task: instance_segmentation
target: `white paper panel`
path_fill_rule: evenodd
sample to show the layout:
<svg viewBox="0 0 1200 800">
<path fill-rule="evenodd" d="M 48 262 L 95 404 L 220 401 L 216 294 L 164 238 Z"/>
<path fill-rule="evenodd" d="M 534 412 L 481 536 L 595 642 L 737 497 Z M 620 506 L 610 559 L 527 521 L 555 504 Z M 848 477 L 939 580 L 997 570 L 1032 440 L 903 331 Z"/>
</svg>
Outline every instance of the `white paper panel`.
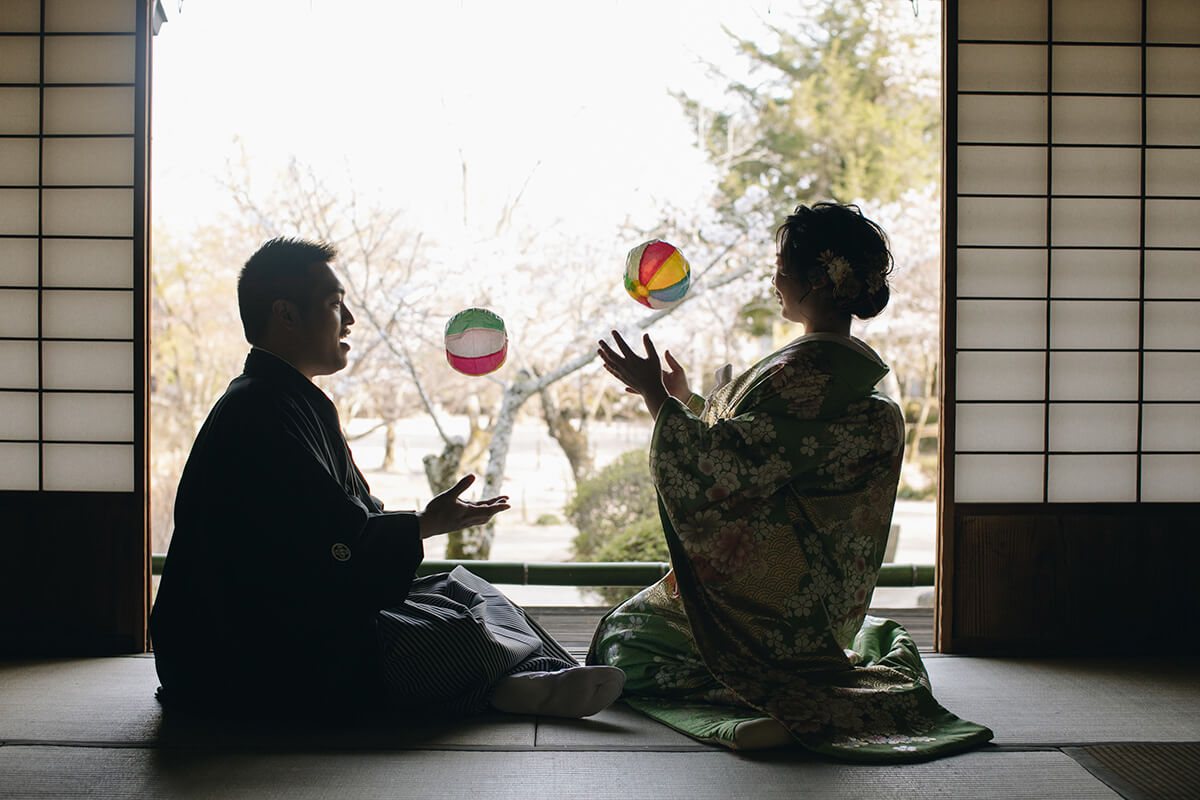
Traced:
<svg viewBox="0 0 1200 800">
<path fill-rule="evenodd" d="M 1137 298 L 1139 294 L 1140 271 L 1139 254 L 1137 250 L 1053 250 L 1051 256 L 1051 297 L 1094 297 Z"/>
<path fill-rule="evenodd" d="M 955 451 L 1028 451 L 1041 452 L 1044 447 L 1044 426 L 1045 408 L 1040 404 L 957 403 L 955 407 Z"/>
<path fill-rule="evenodd" d="M 1034 40 L 1047 38 L 1047 0 L 1009 0 L 1000 4 L 994 0 L 958 0 L 958 36 L 962 39 Z"/>
<path fill-rule="evenodd" d="M 1110 301 L 1073 301 L 1052 301 L 1050 311 L 1050 348 L 1087 348 L 1091 349 L 1120 348 L 1138 349 L 1140 332 L 1139 307 L 1138 302 Z"/>
<path fill-rule="evenodd" d="M 38 193 L 36 189 L 0 189 L 0 234 L 36 235 L 38 231 L 37 222 L 37 207 Z"/>
<path fill-rule="evenodd" d="M 1170 199 L 1172 200 L 1146 200 L 1146 244 L 1150 247 L 1200 247 L 1200 201 L 1194 200 Z"/>
<path fill-rule="evenodd" d="M 1053 149 L 1051 175 L 1053 193 L 1063 195 L 1125 195 L 1136 197 L 1141 195 L 1141 165 L 1140 150 L 1132 148 L 1107 148 L 1061 147 Z"/>
<path fill-rule="evenodd" d="M 1141 99 L 1134 97 L 1091 97 L 1055 96 L 1053 102 L 1052 142 L 1066 144 L 1141 144 Z"/>
<path fill-rule="evenodd" d="M 1013 349 L 1045 347 L 1046 301 L 1004 300 L 958 300 L 957 305 L 957 348 L 998 348 Z"/>
<path fill-rule="evenodd" d="M 38 445 L 21 443 L 0 443 L 0 490 L 14 491 L 29 490 L 38 490 Z"/>
<path fill-rule="evenodd" d="M 1047 86 L 1048 47 L 1044 45 L 964 44 L 959 46 L 958 65 L 958 91 L 1045 91 Z"/>
<path fill-rule="evenodd" d="M 36 32 L 40 30 L 40 23 L 41 6 L 40 0 L 5 0 L 0 5 L 0 31 L 9 32 Z"/>
<path fill-rule="evenodd" d="M 1049 455 L 1048 462 L 1047 502 L 1132 502 L 1137 500 L 1137 459 L 1135 455 Z"/>
<path fill-rule="evenodd" d="M 0 139 L 0 185 L 38 185 L 38 139 L 28 139 Z"/>
<path fill-rule="evenodd" d="M 43 179 L 44 185 L 132 185 L 134 181 L 134 143 L 132 138 L 90 138 L 46 139 L 43 145 L 45 164 Z"/>
<path fill-rule="evenodd" d="M 1038 198 L 972 198 L 959 198 L 958 205 L 958 242 L 965 245 L 1044 245 L 1046 234 L 1046 201 Z"/>
<path fill-rule="evenodd" d="M 1147 103 L 1147 145 L 1200 145 L 1200 100 L 1187 98 L 1148 98 Z"/>
<path fill-rule="evenodd" d="M 0 87 L 0 134 L 37 135 L 39 127 L 39 97 L 37 88 Z"/>
<path fill-rule="evenodd" d="M 1113 93 L 1141 93 L 1141 47 L 1055 46 L 1052 51 L 1054 92 Z"/>
<path fill-rule="evenodd" d="M 50 87 L 45 90 L 44 126 L 47 134 L 132 134 L 134 123 L 134 87 Z"/>
<path fill-rule="evenodd" d="M 0 341 L 0 388 L 25 389 L 38 389 L 38 343 L 30 341 Z"/>
<path fill-rule="evenodd" d="M 133 236 L 134 191 L 130 189 L 48 189 L 43 191 L 43 233 L 49 236 L 94 235 Z"/>
<path fill-rule="evenodd" d="M 1151 195 L 1187 195 L 1194 196 L 1200 193 L 1200 150 L 1165 150 L 1147 149 L 1146 154 L 1146 194 Z"/>
<path fill-rule="evenodd" d="M 1139 42 L 1141 37 L 1141 0 L 1053 0 L 1053 24 L 1052 35 L 1055 41 L 1086 41 Z"/>
<path fill-rule="evenodd" d="M 1040 352 L 969 352 L 956 354 L 956 395 L 959 400 L 1015 401 L 1042 400 L 1045 395 L 1045 354 Z"/>
<path fill-rule="evenodd" d="M 133 83 L 135 79 L 135 39 L 133 35 L 123 36 L 47 36 L 45 40 L 45 74 L 47 84 L 80 83 Z"/>
<path fill-rule="evenodd" d="M 1145 296 L 1149 298 L 1178 299 L 1189 298 L 1193 299 L 1200 298 L 1200 252 L 1147 250 L 1145 256 L 1146 269 L 1145 286 Z"/>
<path fill-rule="evenodd" d="M 1052 400 L 1064 401 L 1075 400 L 1132 401 L 1138 400 L 1138 353 L 1050 353 L 1050 396 Z"/>
<path fill-rule="evenodd" d="M 1200 48 L 1166 48 L 1152 47 L 1147 49 L 1147 92 L 1155 94 L 1200 94 Z M 1192 44 L 1200 44 L 1199 38 Z"/>
<path fill-rule="evenodd" d="M 78 287 L 98 286 L 120 288 L 133 288 L 133 240 L 95 240 L 45 239 L 43 243 L 43 275 L 44 285 Z"/>
<path fill-rule="evenodd" d="M 1173 401 L 1200 402 L 1200 353 L 1177 353 L 1149 352 L 1144 355 L 1144 382 L 1143 395 L 1146 400 L 1155 401 Z"/>
<path fill-rule="evenodd" d="M 1042 194 L 1046 193 L 1047 173 L 1047 148 L 1012 146 L 1008 147 L 962 146 L 957 149 L 958 165 L 958 189 L 960 193 L 1002 194 Z"/>
<path fill-rule="evenodd" d="M 20 239 L 12 238 L 0 239 L 0 285 L 19 286 L 25 285 L 36 286 L 38 277 L 37 268 L 37 240 L 33 238 Z"/>
<path fill-rule="evenodd" d="M 1145 330 L 1144 337 L 1145 347 L 1149 349 L 1200 349 L 1200 301 L 1153 301 L 1145 303 Z"/>
<path fill-rule="evenodd" d="M 1136 451 L 1138 431 L 1138 404 L 1073 404 L 1051 403 L 1049 411 L 1049 446 L 1052 451 Z"/>
<path fill-rule="evenodd" d="M 1047 134 L 1047 105 L 1045 96 L 962 95 L 958 99 L 958 136 L 960 142 L 1045 143 Z"/>
<path fill-rule="evenodd" d="M 0 337 L 38 337 L 37 297 L 37 290 L 0 290 Z"/>
<path fill-rule="evenodd" d="M 1011 249 L 999 250 L 960 248 L 957 252 L 957 289 L 959 297 L 982 296 L 1043 297 L 1046 289 L 1047 255 L 1044 249 L 1015 250 Z"/>
<path fill-rule="evenodd" d="M 1141 213 L 1140 200 L 1134 199 L 1054 198 L 1051 207 L 1051 241 L 1054 246 L 1111 246 L 1138 247 L 1141 242 Z"/>
<path fill-rule="evenodd" d="M 1147 41 L 1165 43 L 1193 43 L 1200 42 L 1200 5 L 1193 0 L 1153 0 L 1147 4 Z"/>
<path fill-rule="evenodd" d="M 1200 501 L 1200 455 L 1147 455 L 1142 457 L 1142 502 L 1191 502 Z"/>
<path fill-rule="evenodd" d="M 40 79 L 40 50 L 38 37 L 24 36 L 0 36 L 0 83 L 38 83 Z"/>
<path fill-rule="evenodd" d="M 1142 412 L 1142 449 L 1146 451 L 1200 451 L 1200 404 L 1161 404 L 1153 403 L 1144 405 Z"/>
<path fill-rule="evenodd" d="M 133 343 L 113 342 L 43 342 L 43 381 L 46 389 L 98 389 L 133 391 Z"/>
<path fill-rule="evenodd" d="M 34 441 L 38 440 L 38 394 L 33 392 L 12 392 L 0 391 L 0 439 L 26 439 Z"/>
<path fill-rule="evenodd" d="M 136 0 L 46 0 L 46 31 L 51 32 L 133 32 L 136 28 Z"/>
<path fill-rule="evenodd" d="M 43 435 L 46 440 L 132 442 L 134 437 L 134 406 L 132 394 L 93 394 L 47 393 L 43 399 Z"/>
<path fill-rule="evenodd" d="M 1041 502 L 1043 497 L 1043 455 L 955 455 L 955 502 Z"/>
<path fill-rule="evenodd" d="M 101 338 L 133 338 L 133 293 L 129 291 L 80 291 L 48 290 L 43 293 L 43 335 L 52 338 L 74 338 L 78 339 Z"/>
<path fill-rule="evenodd" d="M 133 445 L 63 444 L 48 444 L 43 446 L 43 486 L 46 491 L 134 491 L 133 469 Z"/>
</svg>

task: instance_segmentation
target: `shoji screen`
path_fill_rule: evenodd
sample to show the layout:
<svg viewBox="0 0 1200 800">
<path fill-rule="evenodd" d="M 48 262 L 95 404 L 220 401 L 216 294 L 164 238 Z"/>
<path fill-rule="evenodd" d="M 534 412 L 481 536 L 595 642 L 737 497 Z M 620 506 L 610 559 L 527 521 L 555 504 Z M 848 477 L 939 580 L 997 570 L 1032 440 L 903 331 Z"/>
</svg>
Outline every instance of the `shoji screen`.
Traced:
<svg viewBox="0 0 1200 800">
<path fill-rule="evenodd" d="M 1047 641 L 1058 633 L 1035 630 L 1087 586 L 1103 605 L 1128 594 L 1141 578 L 1113 592 L 1085 569 L 1128 570 L 1155 551 L 1196 554 L 1194 504 L 1200 500 L 1200 3 L 1192 0 L 965 0 L 947 7 L 947 158 L 943 508 L 943 648 L 964 641 Z M 1183 550 L 1168 540 L 1189 531 Z"/>
<path fill-rule="evenodd" d="M 30 570 L 31 564 L 13 563 L 13 546 L 39 547 L 25 540 L 34 536 L 57 545 L 54 561 L 37 564 L 38 581 L 53 582 L 77 559 L 91 559 L 85 571 L 127 570 L 95 555 L 110 536 L 125 537 L 124 549 L 144 538 L 145 470 L 145 296 L 148 37 L 146 3 L 135 0 L 5 0 L 0 6 L 0 502 L 5 513 L 6 560 L 13 570 Z M 19 598 L 25 611 L 37 617 L 36 592 Z"/>
</svg>

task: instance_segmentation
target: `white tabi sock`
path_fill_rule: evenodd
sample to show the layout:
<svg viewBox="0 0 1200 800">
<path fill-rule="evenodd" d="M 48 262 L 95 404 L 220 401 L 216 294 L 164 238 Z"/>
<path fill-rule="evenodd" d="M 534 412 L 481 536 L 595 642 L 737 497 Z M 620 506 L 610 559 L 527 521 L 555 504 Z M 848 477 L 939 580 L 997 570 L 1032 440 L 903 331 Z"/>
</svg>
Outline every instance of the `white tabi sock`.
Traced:
<svg viewBox="0 0 1200 800">
<path fill-rule="evenodd" d="M 575 718 L 590 716 L 604 709 L 619 697 L 625 682 L 625 675 L 619 668 L 608 666 L 580 666 L 552 672 L 523 672 L 504 677 L 497 682 L 490 699 L 491 706 L 501 712 Z"/>
</svg>

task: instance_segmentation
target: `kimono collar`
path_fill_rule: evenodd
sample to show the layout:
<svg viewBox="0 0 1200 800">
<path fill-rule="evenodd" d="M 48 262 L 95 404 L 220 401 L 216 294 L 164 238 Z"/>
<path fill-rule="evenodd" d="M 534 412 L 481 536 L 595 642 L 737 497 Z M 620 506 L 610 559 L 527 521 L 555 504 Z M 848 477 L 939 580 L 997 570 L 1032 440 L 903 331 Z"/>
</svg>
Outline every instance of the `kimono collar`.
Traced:
<svg viewBox="0 0 1200 800">
<path fill-rule="evenodd" d="M 267 350 L 253 346 L 244 363 L 244 374 L 250 377 L 268 381 L 291 391 L 297 392 L 328 414 L 332 412 L 336 424 L 336 409 L 328 395 L 287 361 Z"/>
</svg>

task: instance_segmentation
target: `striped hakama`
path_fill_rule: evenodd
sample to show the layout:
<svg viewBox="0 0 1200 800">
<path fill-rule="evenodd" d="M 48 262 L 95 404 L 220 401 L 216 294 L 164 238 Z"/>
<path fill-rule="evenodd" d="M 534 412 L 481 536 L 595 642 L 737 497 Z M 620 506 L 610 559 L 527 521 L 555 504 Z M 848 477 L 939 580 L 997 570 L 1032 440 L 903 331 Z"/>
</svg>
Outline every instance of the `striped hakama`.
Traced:
<svg viewBox="0 0 1200 800">
<path fill-rule="evenodd" d="M 555 671 L 578 666 L 578 662 L 545 631 L 492 585 L 460 566 L 452 571 L 415 579 L 404 604 L 380 611 L 377 617 L 380 663 L 389 703 L 394 708 L 432 710 L 464 714 L 485 710 L 494 685 L 503 677 L 520 672 Z"/>
</svg>

